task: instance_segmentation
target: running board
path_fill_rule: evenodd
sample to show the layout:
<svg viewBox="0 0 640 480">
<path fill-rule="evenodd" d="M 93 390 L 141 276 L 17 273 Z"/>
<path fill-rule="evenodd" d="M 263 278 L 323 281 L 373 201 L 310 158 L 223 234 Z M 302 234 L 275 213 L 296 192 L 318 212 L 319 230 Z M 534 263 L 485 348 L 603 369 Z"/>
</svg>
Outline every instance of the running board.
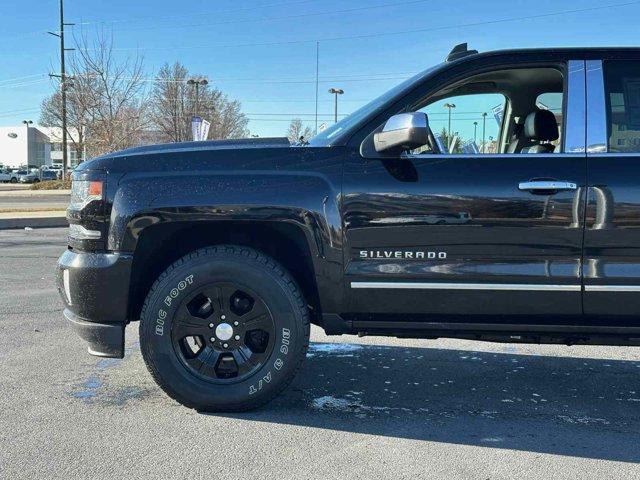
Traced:
<svg viewBox="0 0 640 480">
<path fill-rule="evenodd" d="M 499 323 L 417 322 L 395 321 L 347 320 L 337 314 L 324 314 L 323 319 L 323 327 L 327 335 L 355 334 L 362 336 L 387 336 L 403 338 L 454 338 L 505 343 L 557 344 L 575 345 L 579 344 L 590 345 L 619 345 L 640 346 L 640 327 L 592 326 L 560 325 L 530 325 Z"/>
</svg>

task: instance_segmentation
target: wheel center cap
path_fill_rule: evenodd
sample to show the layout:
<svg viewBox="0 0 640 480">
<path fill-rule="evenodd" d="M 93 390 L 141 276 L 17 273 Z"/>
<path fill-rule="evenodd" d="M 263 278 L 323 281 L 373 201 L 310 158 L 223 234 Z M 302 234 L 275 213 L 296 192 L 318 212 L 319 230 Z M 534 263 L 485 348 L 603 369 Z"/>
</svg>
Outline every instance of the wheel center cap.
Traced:
<svg viewBox="0 0 640 480">
<path fill-rule="evenodd" d="M 226 323 L 220 323 L 216 328 L 215 333 L 217 338 L 223 341 L 230 340 L 233 335 L 233 328 L 230 324 Z"/>
</svg>

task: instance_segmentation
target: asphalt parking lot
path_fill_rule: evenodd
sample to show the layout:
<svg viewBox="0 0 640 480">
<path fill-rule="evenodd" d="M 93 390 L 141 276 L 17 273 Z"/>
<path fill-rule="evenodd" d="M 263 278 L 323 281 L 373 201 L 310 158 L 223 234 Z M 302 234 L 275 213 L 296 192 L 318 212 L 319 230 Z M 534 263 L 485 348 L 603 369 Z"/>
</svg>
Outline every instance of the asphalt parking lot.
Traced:
<svg viewBox="0 0 640 480">
<path fill-rule="evenodd" d="M 23 211 L 34 210 L 66 210 L 69 203 L 69 195 L 65 194 L 59 195 L 51 195 L 41 196 L 29 195 L 30 192 L 25 192 L 25 195 L 13 195 L 9 197 L 3 197 L 0 201 L 0 211 L 4 211 L 19 210 Z"/>
<path fill-rule="evenodd" d="M 327 337 L 314 328 L 311 348 L 304 368 L 287 392 L 262 409 L 245 414 L 207 415 L 183 408 L 159 391 L 144 367 L 137 343 L 137 323 L 127 328 L 127 355 L 122 361 L 90 357 L 63 320 L 53 280 L 54 265 L 65 244 L 66 229 L 0 230 L 0 478 L 222 478 L 229 479 L 276 478 L 363 478 L 513 479 L 518 478 L 640 478 L 640 348 L 507 345 L 447 340 L 402 340 L 382 338 Z"/>
</svg>

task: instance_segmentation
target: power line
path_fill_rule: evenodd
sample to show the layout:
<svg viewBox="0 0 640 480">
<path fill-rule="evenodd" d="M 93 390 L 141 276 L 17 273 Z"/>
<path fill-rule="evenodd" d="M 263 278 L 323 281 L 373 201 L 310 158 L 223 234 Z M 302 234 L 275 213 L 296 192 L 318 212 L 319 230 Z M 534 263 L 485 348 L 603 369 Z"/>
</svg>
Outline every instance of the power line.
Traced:
<svg viewBox="0 0 640 480">
<path fill-rule="evenodd" d="M 18 88 L 35 85 L 37 84 L 44 83 L 48 81 L 47 79 L 39 79 L 35 80 L 32 80 L 23 82 L 19 82 L 14 84 L 6 84 L 0 85 L 0 87 L 4 89 L 9 88 Z"/>
<path fill-rule="evenodd" d="M 0 85 L 4 85 L 18 81 L 23 81 L 27 79 L 32 79 L 38 77 L 45 77 L 48 75 L 45 73 L 39 73 L 41 74 L 36 74 L 28 75 L 17 77 L 2 79 L 0 81 Z"/>
<path fill-rule="evenodd" d="M 339 10 L 327 10 L 320 12 L 316 12 L 270 17 L 256 17 L 248 19 L 229 20 L 223 21 L 194 23 L 177 25 L 175 24 L 140 27 L 120 29 L 114 31 L 139 31 L 144 30 L 189 28 L 205 26 L 228 25 L 232 24 L 253 23 L 259 23 L 273 21 L 331 15 L 351 13 L 355 12 L 385 8 L 402 6 L 428 2 L 429 0 L 413 0 L 409 1 L 365 6 Z"/>
<path fill-rule="evenodd" d="M 273 113 L 269 112 L 259 113 L 250 113 L 242 112 L 246 115 L 265 116 L 271 115 L 276 116 L 313 116 L 316 114 L 312 112 L 306 113 L 284 112 Z M 481 116 L 484 111 L 477 111 L 475 112 L 469 111 L 465 112 L 452 112 L 452 116 L 457 114 L 470 115 L 476 114 Z M 430 118 L 434 115 L 449 115 L 445 112 L 434 112 L 432 113 L 427 113 Z M 332 113 L 323 114 L 319 113 L 318 116 L 334 116 L 334 114 Z M 339 116 L 346 116 L 349 114 L 339 114 Z"/>
<path fill-rule="evenodd" d="M 38 108 L 30 108 L 32 109 L 28 109 L 18 110 L 12 111 L 0 112 L 0 117 L 4 118 L 9 117 L 16 115 L 26 114 L 39 112 L 41 110 Z"/>
<path fill-rule="evenodd" d="M 379 80 L 393 80 L 404 79 L 419 72 L 386 72 L 384 73 L 352 74 L 339 74 L 328 77 L 319 77 L 320 82 L 364 81 Z M 288 78 L 262 78 L 257 80 L 255 76 L 250 77 L 215 77 L 209 81 L 212 83 L 219 82 L 239 82 L 246 81 L 262 83 L 270 83 L 275 82 L 280 83 L 284 82 L 289 83 L 315 83 L 317 79 L 310 77 Z M 146 83 L 177 84 L 182 84 L 187 81 L 184 79 L 167 79 L 156 76 L 146 76 L 144 77 L 122 77 L 121 80 L 138 80 Z M 85 77 L 87 78 L 98 77 L 98 74 L 90 73 L 86 74 L 81 73 L 74 76 L 79 77 Z"/>
<path fill-rule="evenodd" d="M 217 15 L 229 13 L 236 13 L 246 11 L 255 11 L 256 9 L 280 7 L 311 3 L 315 3 L 316 0 L 298 0 L 300 1 L 295 1 L 258 5 L 236 9 L 224 10 L 218 10 L 214 12 L 202 12 L 187 14 L 176 15 L 157 17 L 150 16 L 146 17 L 139 17 L 107 21 L 90 21 L 77 23 L 80 25 L 93 25 L 97 24 L 104 25 L 110 24 L 111 25 L 122 23 L 127 23 L 140 21 L 157 20 L 174 20 L 178 18 L 198 17 L 210 15 Z"/>
<path fill-rule="evenodd" d="M 588 7 L 556 11 L 547 13 L 498 19 L 460 24 L 445 25 L 436 27 L 387 32 L 380 32 L 368 34 L 337 36 L 311 39 L 265 42 L 246 43 L 171 47 L 171 50 L 188 50 L 205 48 L 208 49 L 263 46 L 288 45 L 332 41 L 372 38 L 430 32 L 471 27 L 537 19 L 579 13 L 615 8 L 639 4 L 640 0 L 635 1 L 617 3 Z M 168 47 L 125 47 L 123 48 L 113 48 L 114 51 L 168 50 Z"/>
</svg>

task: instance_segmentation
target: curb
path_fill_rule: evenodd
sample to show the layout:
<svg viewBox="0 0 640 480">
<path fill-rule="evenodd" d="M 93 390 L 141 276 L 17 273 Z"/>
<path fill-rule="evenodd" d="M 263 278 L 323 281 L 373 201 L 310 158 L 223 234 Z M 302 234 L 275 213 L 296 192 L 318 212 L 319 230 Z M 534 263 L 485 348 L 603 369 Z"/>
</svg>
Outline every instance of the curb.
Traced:
<svg viewBox="0 0 640 480">
<path fill-rule="evenodd" d="M 0 197 L 35 197 L 58 196 L 70 196 L 72 190 L 30 190 L 27 189 L 23 190 L 0 190 Z"/>
<path fill-rule="evenodd" d="M 28 227 L 36 228 L 67 227 L 68 223 L 66 217 L 62 216 L 60 217 L 42 217 L 20 218 L 14 218 L 0 219 L 0 230 L 7 229 L 16 229 Z"/>
</svg>

